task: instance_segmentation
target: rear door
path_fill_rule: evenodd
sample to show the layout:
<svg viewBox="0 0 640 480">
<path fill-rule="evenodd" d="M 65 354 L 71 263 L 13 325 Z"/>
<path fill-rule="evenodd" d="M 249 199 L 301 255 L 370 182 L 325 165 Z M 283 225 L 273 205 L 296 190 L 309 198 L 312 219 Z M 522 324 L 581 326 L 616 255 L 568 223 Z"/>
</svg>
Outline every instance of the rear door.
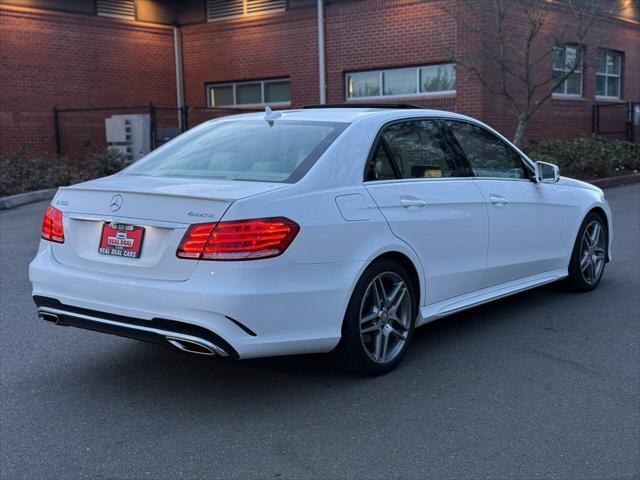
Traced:
<svg viewBox="0 0 640 480">
<path fill-rule="evenodd" d="M 425 304 L 430 304 L 476 290 L 480 287 L 485 268 L 488 243 L 488 221 L 484 198 L 468 176 L 469 171 L 457 162 L 442 133 L 437 120 L 418 119 L 397 121 L 384 127 L 370 156 L 365 174 L 365 185 L 386 218 L 394 234 L 410 245 L 420 258 L 426 279 Z"/>
<path fill-rule="evenodd" d="M 474 175 L 474 182 L 483 194 L 487 206 L 489 218 L 489 244 L 486 273 L 483 286 L 488 287 L 542 273 L 562 267 L 558 252 L 562 225 L 562 207 L 554 184 L 533 182 L 530 171 L 518 153 L 493 133 L 479 125 L 468 122 L 447 120 L 445 124 L 448 128 L 456 147 L 461 149 Z"/>
</svg>

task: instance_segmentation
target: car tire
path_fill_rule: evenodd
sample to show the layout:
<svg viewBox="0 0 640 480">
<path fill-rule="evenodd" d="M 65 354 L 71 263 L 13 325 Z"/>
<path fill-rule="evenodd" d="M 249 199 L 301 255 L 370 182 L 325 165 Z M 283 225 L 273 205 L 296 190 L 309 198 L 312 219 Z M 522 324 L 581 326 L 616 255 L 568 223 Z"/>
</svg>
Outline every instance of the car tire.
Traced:
<svg viewBox="0 0 640 480">
<path fill-rule="evenodd" d="M 591 291 L 597 287 L 603 275 L 607 259 L 608 237 L 606 221 L 598 213 L 590 212 L 583 221 L 577 235 L 569 266 L 569 275 L 566 282 L 570 289 L 579 292 Z"/>
<path fill-rule="evenodd" d="M 382 259 L 370 265 L 364 272 L 356 285 L 347 308 L 343 324 L 341 341 L 331 355 L 332 364 L 339 368 L 360 374 L 373 376 L 385 374 L 394 369 L 404 357 L 413 335 L 414 323 L 417 313 L 417 302 L 414 284 L 406 269 L 399 263 L 390 259 Z"/>
</svg>

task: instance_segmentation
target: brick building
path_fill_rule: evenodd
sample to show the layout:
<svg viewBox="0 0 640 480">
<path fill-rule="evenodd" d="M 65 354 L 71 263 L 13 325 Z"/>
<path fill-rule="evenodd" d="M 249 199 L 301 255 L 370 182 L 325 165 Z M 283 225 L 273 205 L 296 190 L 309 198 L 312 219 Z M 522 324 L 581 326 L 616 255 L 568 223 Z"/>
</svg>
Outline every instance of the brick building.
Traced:
<svg viewBox="0 0 640 480">
<path fill-rule="evenodd" d="M 0 0 L 0 157 L 15 154 L 53 154 L 57 150 L 53 108 L 83 108 L 137 105 L 215 107 L 217 114 L 270 105 L 281 108 L 320 103 L 319 16 L 315 0 L 47 0 Z M 462 52 L 477 53 L 480 63 L 483 53 L 450 13 L 456 4 L 465 8 L 463 0 L 326 0 L 324 7 L 324 61 L 327 103 L 386 101 L 415 103 L 427 107 L 456 111 L 478 117 L 510 136 L 515 130 L 515 118 L 503 100 L 488 92 L 473 74 L 451 61 Z M 559 45 L 562 56 L 574 54 L 575 47 L 599 60 L 587 61 L 555 93 L 528 125 L 527 138 L 569 138 L 592 129 L 594 103 L 640 102 L 640 7 L 637 1 L 607 0 L 607 12 L 595 26 L 589 42 L 583 45 Z M 95 122 L 96 132 L 103 131 L 103 118 L 89 120 L 78 115 L 61 134 L 63 143 L 86 123 Z M 559 28 L 566 15 L 561 1 L 555 1 L 548 28 Z M 549 54 L 544 69 L 561 69 Z M 86 143 L 100 144 L 99 133 Z M 206 116 L 192 115 L 192 125 Z"/>
</svg>

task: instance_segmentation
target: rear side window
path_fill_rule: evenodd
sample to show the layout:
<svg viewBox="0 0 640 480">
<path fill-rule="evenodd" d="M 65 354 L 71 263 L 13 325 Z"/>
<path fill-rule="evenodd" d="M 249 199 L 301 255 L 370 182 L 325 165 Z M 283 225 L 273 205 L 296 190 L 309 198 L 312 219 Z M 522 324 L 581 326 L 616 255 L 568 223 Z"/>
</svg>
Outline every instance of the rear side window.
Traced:
<svg viewBox="0 0 640 480">
<path fill-rule="evenodd" d="M 424 120 L 420 121 L 411 121 L 399 122 L 389 125 L 383 132 L 382 137 L 388 146 L 402 178 L 436 178 L 457 176 L 458 172 L 455 161 L 437 124 L 432 120 Z"/>
<path fill-rule="evenodd" d="M 366 176 L 366 181 L 385 180 L 395 179 L 398 178 L 395 171 L 383 142 L 379 142 L 374 154 L 370 160 Z"/>
<path fill-rule="evenodd" d="M 473 172 L 474 176 L 479 177 L 528 179 L 520 157 L 499 138 L 483 128 L 466 122 L 448 121 L 446 123 L 463 151 Z"/>
<path fill-rule="evenodd" d="M 165 177 L 187 177 L 192 178 L 284 182 L 293 182 L 302 177 L 346 126 L 342 123 L 277 121 L 273 122 L 240 120 L 208 123 L 195 128 L 151 153 L 123 173 L 130 175 L 141 175 Z"/>
</svg>

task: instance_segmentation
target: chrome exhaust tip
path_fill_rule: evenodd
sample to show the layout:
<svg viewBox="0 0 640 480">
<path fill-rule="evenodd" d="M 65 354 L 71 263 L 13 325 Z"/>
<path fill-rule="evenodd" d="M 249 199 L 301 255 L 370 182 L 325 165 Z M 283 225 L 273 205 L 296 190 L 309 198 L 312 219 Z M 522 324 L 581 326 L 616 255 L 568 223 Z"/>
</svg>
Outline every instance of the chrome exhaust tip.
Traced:
<svg viewBox="0 0 640 480">
<path fill-rule="evenodd" d="M 214 356 L 219 354 L 216 350 L 217 347 L 203 343 L 193 340 L 189 340 L 181 338 L 169 337 L 165 337 L 168 342 L 169 343 L 180 350 L 185 352 L 203 355 Z"/>
<path fill-rule="evenodd" d="M 39 319 L 44 320 L 52 323 L 59 324 L 60 322 L 58 315 L 52 313 L 46 312 L 39 312 Z"/>
</svg>

